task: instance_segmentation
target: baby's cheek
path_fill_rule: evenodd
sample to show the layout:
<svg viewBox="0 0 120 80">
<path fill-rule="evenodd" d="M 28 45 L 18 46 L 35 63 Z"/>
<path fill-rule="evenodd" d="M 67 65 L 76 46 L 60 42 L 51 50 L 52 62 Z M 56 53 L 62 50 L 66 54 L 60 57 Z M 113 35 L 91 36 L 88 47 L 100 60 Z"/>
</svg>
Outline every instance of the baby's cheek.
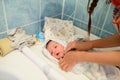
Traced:
<svg viewBox="0 0 120 80">
<path fill-rule="evenodd" d="M 56 58 L 56 57 L 53 53 L 52 56 Z"/>
<path fill-rule="evenodd" d="M 52 56 L 55 58 L 59 58 L 59 56 L 54 54 Z"/>
</svg>

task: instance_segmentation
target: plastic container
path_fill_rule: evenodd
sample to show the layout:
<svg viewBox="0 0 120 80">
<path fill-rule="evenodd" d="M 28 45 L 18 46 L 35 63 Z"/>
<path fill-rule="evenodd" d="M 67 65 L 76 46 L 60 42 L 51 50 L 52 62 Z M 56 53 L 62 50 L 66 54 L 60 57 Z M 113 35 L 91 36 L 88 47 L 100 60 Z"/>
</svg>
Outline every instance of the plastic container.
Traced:
<svg viewBox="0 0 120 80">
<path fill-rule="evenodd" d="M 44 41 L 45 39 L 45 38 L 42 32 L 37 32 L 36 34 L 36 38 L 40 40 L 40 41 Z"/>
</svg>

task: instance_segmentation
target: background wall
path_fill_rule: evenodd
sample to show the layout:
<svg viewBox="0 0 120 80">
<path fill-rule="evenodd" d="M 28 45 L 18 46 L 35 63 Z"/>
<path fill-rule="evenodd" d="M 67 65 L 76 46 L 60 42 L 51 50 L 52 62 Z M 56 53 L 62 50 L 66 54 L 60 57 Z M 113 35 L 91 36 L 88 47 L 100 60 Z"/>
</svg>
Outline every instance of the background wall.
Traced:
<svg viewBox="0 0 120 80">
<path fill-rule="evenodd" d="M 68 20 L 73 20 L 75 26 L 76 26 L 85 30 L 87 30 L 88 16 L 87 10 L 87 6 L 88 0 L 0 0 L 0 38 L 2 38 L 7 37 L 8 31 L 17 27 L 23 27 L 23 29 L 25 29 L 28 34 L 33 34 L 37 32 L 42 31 L 44 24 L 44 18 L 45 16 L 58 18 Z M 96 35 L 100 37 L 104 37 L 109 36 L 117 32 L 115 28 L 112 24 L 112 13 L 113 7 L 110 5 L 106 5 L 105 2 L 107 0 L 99 0 L 97 7 L 95 9 L 93 14 L 92 15 L 92 25 L 91 32 Z"/>
</svg>

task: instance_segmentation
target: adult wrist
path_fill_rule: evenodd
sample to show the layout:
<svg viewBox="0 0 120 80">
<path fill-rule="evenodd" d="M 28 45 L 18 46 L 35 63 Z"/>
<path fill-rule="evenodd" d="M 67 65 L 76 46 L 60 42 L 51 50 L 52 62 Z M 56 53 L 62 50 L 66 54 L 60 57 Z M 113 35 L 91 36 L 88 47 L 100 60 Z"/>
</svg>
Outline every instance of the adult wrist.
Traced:
<svg viewBox="0 0 120 80">
<path fill-rule="evenodd" d="M 80 51 L 80 53 L 76 56 L 77 62 L 85 62 L 87 60 L 87 56 L 88 52 L 84 51 Z M 78 57 L 78 55 L 79 55 L 79 56 Z"/>
<path fill-rule="evenodd" d="M 94 48 L 94 44 L 93 41 L 89 41 L 88 43 L 89 49 L 93 49 Z"/>
</svg>

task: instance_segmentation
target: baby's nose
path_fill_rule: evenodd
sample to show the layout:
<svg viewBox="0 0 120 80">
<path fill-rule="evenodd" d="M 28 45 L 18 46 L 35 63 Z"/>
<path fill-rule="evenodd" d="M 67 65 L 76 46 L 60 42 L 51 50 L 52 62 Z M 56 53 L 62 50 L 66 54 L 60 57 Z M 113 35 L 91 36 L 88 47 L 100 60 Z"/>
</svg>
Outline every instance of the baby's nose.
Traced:
<svg viewBox="0 0 120 80">
<path fill-rule="evenodd" d="M 56 54 L 59 52 L 56 50 L 54 50 L 53 53 Z"/>
<path fill-rule="evenodd" d="M 56 49 L 55 54 L 58 54 L 58 51 Z"/>
</svg>

